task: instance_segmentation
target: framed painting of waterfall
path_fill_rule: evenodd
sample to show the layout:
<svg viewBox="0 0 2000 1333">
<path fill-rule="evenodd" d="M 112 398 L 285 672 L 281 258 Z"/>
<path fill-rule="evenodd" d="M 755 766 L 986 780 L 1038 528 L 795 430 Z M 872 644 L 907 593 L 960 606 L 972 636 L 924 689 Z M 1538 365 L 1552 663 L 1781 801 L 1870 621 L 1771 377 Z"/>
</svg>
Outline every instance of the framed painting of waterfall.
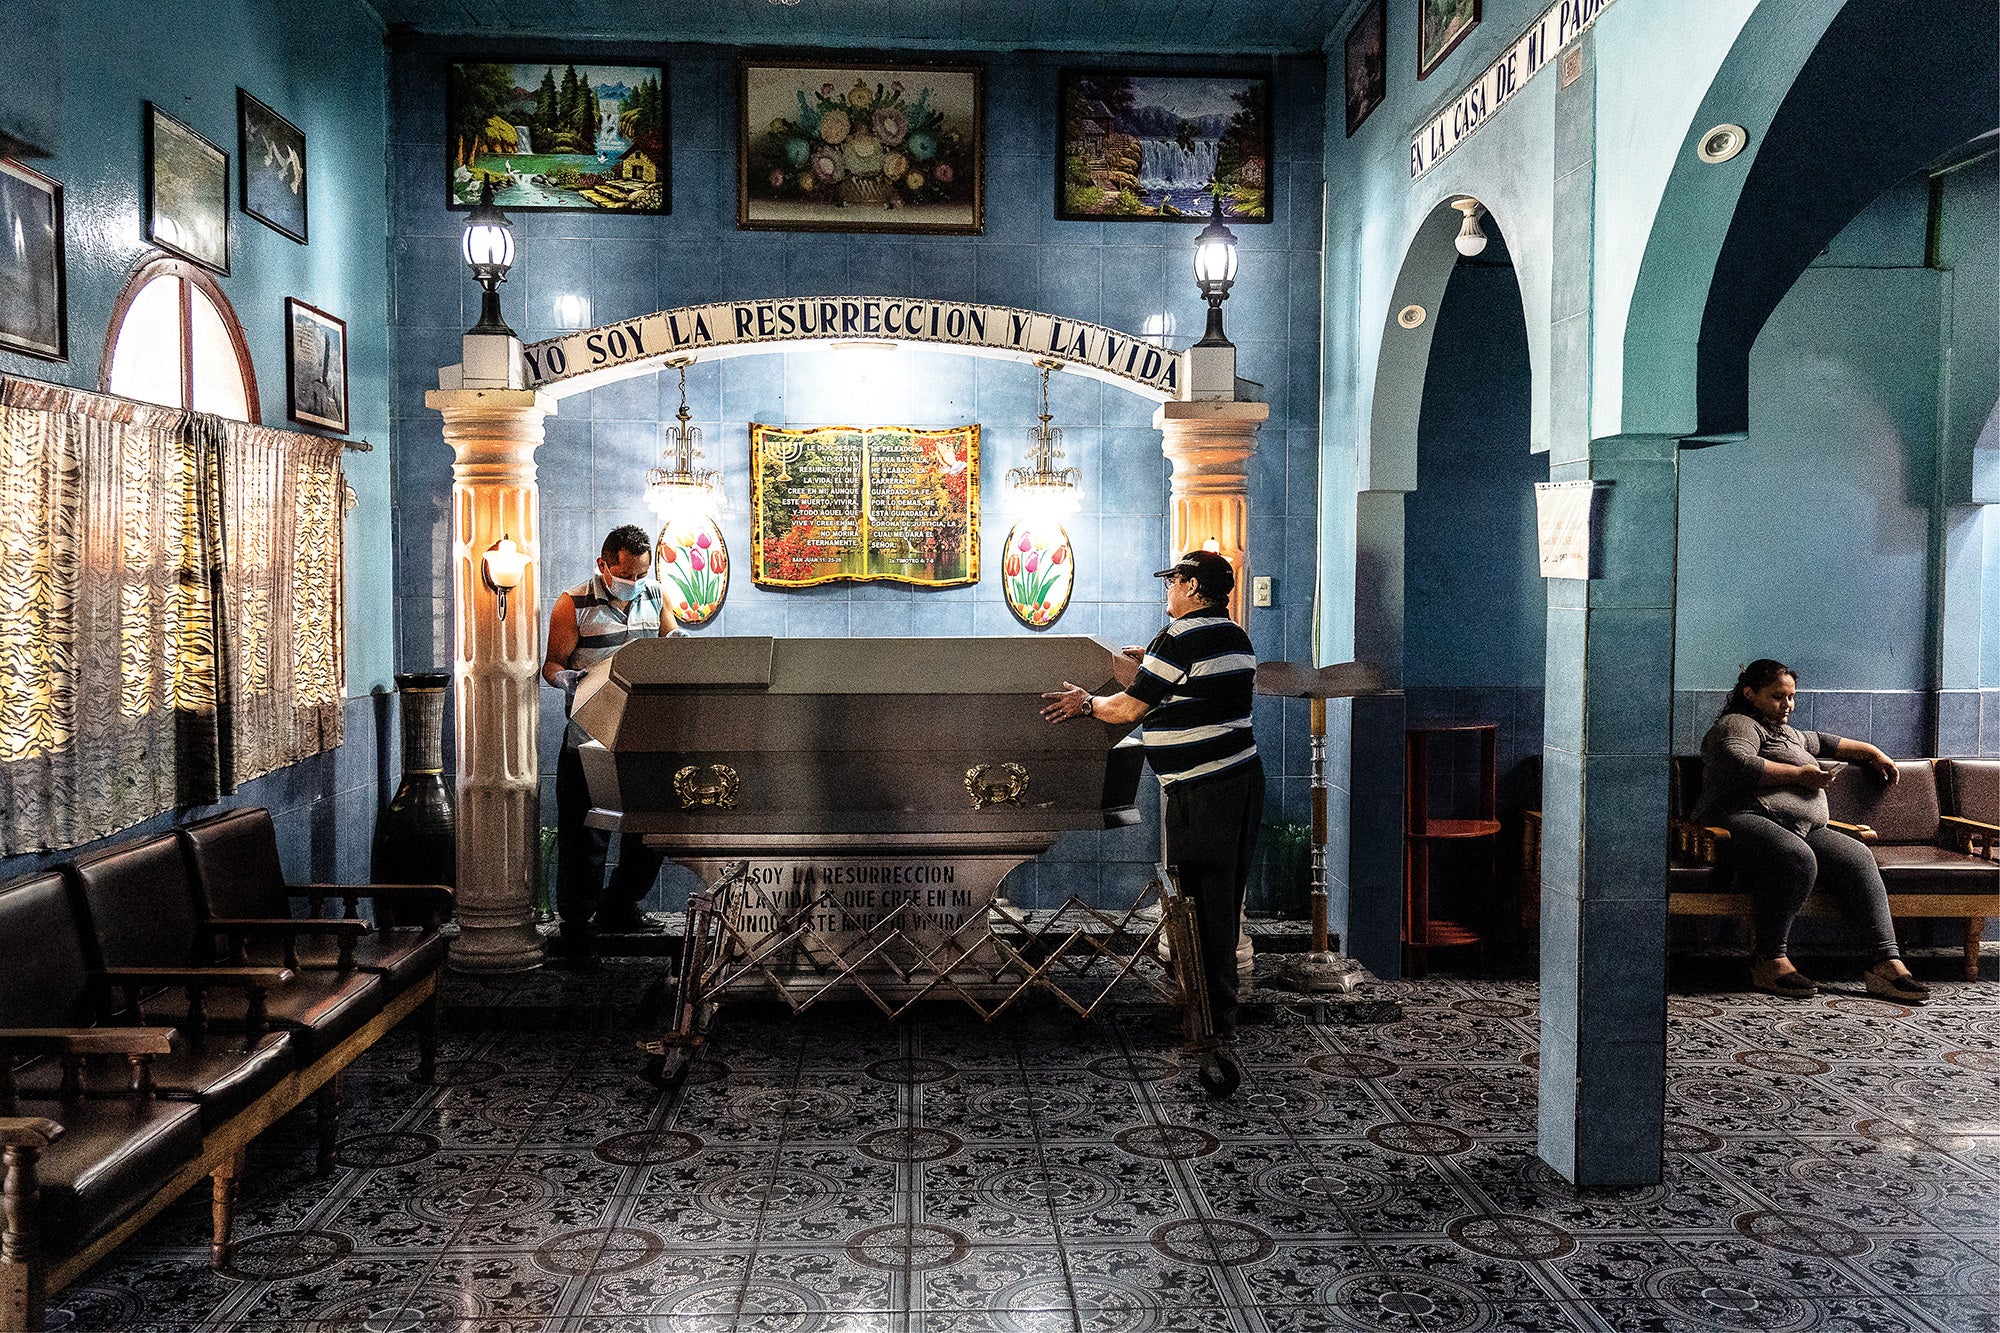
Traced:
<svg viewBox="0 0 2000 1333">
<path fill-rule="evenodd" d="M 662 215 L 670 213 L 671 193 L 666 71 L 662 67 L 598 64 L 587 61 L 554 59 L 505 62 L 449 62 L 447 70 L 446 147 L 447 201 L 452 209 L 469 209 L 479 202 L 484 184 L 492 184 L 495 204 L 510 212 L 582 211 Z"/>
<path fill-rule="evenodd" d="M 238 88 L 239 135 L 239 200 L 245 213 L 302 245 L 308 242 L 308 205 L 305 137 L 302 131 L 254 96 Z"/>
<path fill-rule="evenodd" d="M 1061 73 L 1055 216 L 1061 220 L 1207 222 L 1217 192 L 1230 222 L 1269 223 L 1273 218 L 1271 87 L 1268 77 L 1098 69 L 1066 69 Z"/>
</svg>

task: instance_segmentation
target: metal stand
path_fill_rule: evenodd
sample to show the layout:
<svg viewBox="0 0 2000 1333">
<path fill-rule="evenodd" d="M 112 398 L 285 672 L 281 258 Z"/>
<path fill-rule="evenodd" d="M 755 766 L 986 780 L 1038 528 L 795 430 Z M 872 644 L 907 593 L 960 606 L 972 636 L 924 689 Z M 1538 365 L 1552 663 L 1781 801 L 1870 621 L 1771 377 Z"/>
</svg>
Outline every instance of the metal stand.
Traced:
<svg viewBox="0 0 2000 1333">
<path fill-rule="evenodd" d="M 1260 693 L 1311 699 L 1311 770 L 1312 818 L 1311 879 L 1312 945 L 1310 952 L 1277 961 L 1264 983 L 1269 987 L 1311 997 L 1346 997 L 1373 977 L 1361 963 L 1336 953 L 1329 933 L 1326 854 L 1327 835 L 1326 698 L 1351 697 L 1380 687 L 1380 671 L 1364 663 L 1348 663 L 1317 669 L 1293 663 L 1278 662 L 1259 665 L 1257 685 Z"/>
</svg>

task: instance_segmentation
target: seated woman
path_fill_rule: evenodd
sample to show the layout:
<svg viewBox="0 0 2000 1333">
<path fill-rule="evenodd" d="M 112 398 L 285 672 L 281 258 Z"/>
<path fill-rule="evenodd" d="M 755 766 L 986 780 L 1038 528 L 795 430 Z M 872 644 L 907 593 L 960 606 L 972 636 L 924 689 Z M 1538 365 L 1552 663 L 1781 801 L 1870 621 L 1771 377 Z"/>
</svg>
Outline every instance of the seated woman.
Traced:
<svg viewBox="0 0 2000 1333">
<path fill-rule="evenodd" d="M 1817 994 L 1817 985 L 1795 969 L 1787 956 L 1789 932 L 1797 913 L 1817 884 L 1831 894 L 1848 922 L 1866 937 L 1872 958 L 1864 977 L 1869 993 L 1906 1003 L 1924 1003 L 1930 989 L 1912 977 L 1901 959 L 1883 881 L 1873 857 L 1861 842 L 1830 827 L 1826 790 L 1834 776 L 1818 760 L 1848 760 L 1866 763 L 1887 783 L 1896 781 L 1897 768 L 1885 753 L 1872 745 L 1817 731 L 1801 732 L 1787 724 L 1795 701 L 1796 673 L 1780 662 L 1762 658 L 1742 670 L 1725 706 L 1702 742 L 1702 792 L 1693 816 L 1697 823 L 1723 826 L 1730 832 L 1729 853 L 1738 879 L 1752 895 L 1756 940 L 1751 984 L 1759 991 L 1802 999 Z"/>
</svg>

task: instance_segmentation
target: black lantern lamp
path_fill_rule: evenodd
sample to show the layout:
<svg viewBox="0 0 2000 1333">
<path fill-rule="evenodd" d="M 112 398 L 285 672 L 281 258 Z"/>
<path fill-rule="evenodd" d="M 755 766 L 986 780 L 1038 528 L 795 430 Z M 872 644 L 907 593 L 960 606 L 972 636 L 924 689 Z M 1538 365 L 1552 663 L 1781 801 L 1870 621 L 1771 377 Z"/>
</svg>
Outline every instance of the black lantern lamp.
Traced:
<svg viewBox="0 0 2000 1333">
<path fill-rule="evenodd" d="M 489 177 L 483 183 L 480 202 L 470 211 L 463 239 L 464 257 L 484 290 L 480 320 L 469 333 L 514 336 L 502 317 L 496 287 L 505 280 L 514 260 L 515 246 L 512 225 L 493 201 L 492 181 Z"/>
<path fill-rule="evenodd" d="M 1209 306 L 1206 328 L 1203 337 L 1196 345 L 1202 347 L 1232 346 L 1224 334 L 1221 307 L 1237 274 L 1237 239 L 1222 221 L 1222 196 L 1219 188 L 1212 194 L 1212 219 L 1198 236 L 1195 254 L 1195 273 L 1199 287 Z"/>
</svg>

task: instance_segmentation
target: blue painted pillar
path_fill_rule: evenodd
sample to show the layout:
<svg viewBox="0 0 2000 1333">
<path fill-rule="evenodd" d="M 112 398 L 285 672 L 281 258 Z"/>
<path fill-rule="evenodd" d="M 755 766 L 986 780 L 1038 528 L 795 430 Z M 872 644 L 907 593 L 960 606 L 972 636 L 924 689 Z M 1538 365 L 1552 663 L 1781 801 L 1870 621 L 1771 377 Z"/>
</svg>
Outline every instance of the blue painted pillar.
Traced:
<svg viewBox="0 0 2000 1333">
<path fill-rule="evenodd" d="M 1611 482 L 1601 517 L 1601 578 L 1550 580 L 1546 680 L 1541 946 L 1542 994 L 1538 1153 L 1579 1186 L 1652 1184 L 1661 1178 L 1665 1101 L 1665 881 L 1677 495 L 1677 442 L 1665 437 L 1589 438 L 1590 337 L 1595 133 L 1594 51 L 1585 35 L 1583 75 L 1557 94 L 1555 232 L 1550 375 L 1551 479 Z"/>
<path fill-rule="evenodd" d="M 1401 977 L 1405 695 L 1401 691 L 1404 601 L 1404 491 L 1371 489 L 1356 495 L 1355 658 L 1382 663 L 1390 693 L 1352 699 L 1348 741 L 1348 863 L 1346 912 L 1333 920 L 1343 939 L 1343 950 L 1384 980 Z"/>
</svg>

